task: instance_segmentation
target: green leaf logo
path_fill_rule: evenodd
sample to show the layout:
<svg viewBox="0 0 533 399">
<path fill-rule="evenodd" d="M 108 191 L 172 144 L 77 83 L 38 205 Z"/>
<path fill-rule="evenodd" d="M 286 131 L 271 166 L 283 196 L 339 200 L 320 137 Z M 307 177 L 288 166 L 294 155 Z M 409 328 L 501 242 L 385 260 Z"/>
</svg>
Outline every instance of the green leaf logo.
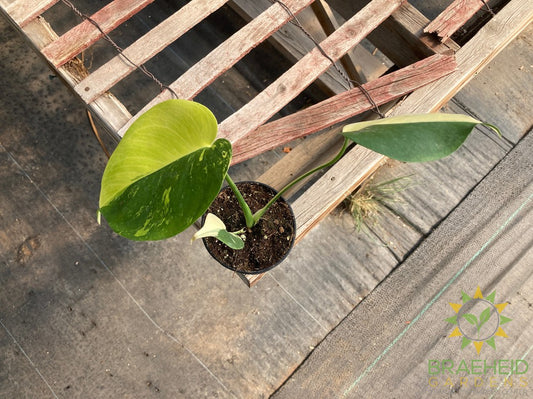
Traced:
<svg viewBox="0 0 533 399">
<path fill-rule="evenodd" d="M 496 291 L 484 298 L 481 291 L 478 286 L 473 298 L 462 291 L 462 303 L 449 303 L 456 315 L 446 318 L 445 321 L 456 326 L 448 337 L 462 337 L 461 346 L 462 350 L 472 342 L 475 347 L 479 355 L 484 343 L 496 350 L 495 337 L 507 337 L 506 333 L 501 326 L 512 320 L 500 314 L 506 307 L 508 303 L 495 303 Z M 467 324 L 460 324 L 463 319 Z M 475 315 L 479 313 L 479 317 Z"/>
</svg>

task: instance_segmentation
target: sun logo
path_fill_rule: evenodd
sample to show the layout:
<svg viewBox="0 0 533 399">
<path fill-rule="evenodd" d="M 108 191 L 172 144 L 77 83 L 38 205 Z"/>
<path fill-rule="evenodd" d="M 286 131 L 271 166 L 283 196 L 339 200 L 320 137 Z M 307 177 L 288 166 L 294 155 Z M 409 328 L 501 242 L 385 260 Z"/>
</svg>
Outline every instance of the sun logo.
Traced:
<svg viewBox="0 0 533 399">
<path fill-rule="evenodd" d="M 461 349 L 463 349 L 472 342 L 475 347 L 479 356 L 484 343 L 496 350 L 495 337 L 508 337 L 501 326 L 513 319 L 500 315 L 507 305 L 506 303 L 495 304 L 496 290 L 486 297 L 483 297 L 481 290 L 478 286 L 473 297 L 468 296 L 465 292 L 462 292 L 462 304 L 454 303 L 449 303 L 456 315 L 444 320 L 457 326 L 448 337 L 462 337 Z"/>
</svg>

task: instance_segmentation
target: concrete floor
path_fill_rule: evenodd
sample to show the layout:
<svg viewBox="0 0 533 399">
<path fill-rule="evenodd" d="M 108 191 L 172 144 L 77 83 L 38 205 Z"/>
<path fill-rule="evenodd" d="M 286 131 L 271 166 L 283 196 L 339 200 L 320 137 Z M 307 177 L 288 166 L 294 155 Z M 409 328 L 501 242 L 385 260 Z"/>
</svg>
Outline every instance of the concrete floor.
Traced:
<svg viewBox="0 0 533 399">
<path fill-rule="evenodd" d="M 199 245 L 189 246 L 190 233 L 160 243 L 131 243 L 95 223 L 100 178 L 107 161 L 90 130 L 83 107 L 5 21 L 0 19 L 0 175 L 0 398 L 102 398 L 106 397 L 143 398 L 147 397 L 184 398 L 214 397 L 265 398 L 278 389 L 315 348 L 331 332 L 398 263 L 390 250 L 365 236 L 357 236 L 343 218 L 329 217 L 299 245 L 282 268 L 277 268 L 251 290 L 240 279 L 214 263 Z M 531 127 L 531 113 L 521 113 L 512 129 L 519 137 Z M 481 116 L 488 108 L 477 109 L 467 86 L 461 98 Z M 331 272 L 302 285 L 305 276 L 327 268 Z M 368 261 L 362 265 L 359 259 L 345 260 L 352 251 Z M 507 112 L 520 106 L 507 103 Z M 342 263 L 333 253 L 343 253 Z M 524 64 L 529 76 L 533 69 Z M 334 231 L 336 240 L 327 240 Z M 500 58 L 504 65 L 510 58 Z M 365 266 L 366 273 L 357 274 Z"/>
</svg>

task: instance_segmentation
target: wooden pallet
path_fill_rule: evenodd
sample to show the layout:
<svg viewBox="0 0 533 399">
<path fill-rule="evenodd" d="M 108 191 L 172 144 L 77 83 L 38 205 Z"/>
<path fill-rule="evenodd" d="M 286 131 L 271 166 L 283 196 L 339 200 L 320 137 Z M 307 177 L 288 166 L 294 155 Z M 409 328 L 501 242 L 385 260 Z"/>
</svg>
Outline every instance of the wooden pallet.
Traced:
<svg viewBox="0 0 533 399">
<path fill-rule="evenodd" d="M 240 162 L 301 137 L 329 130 L 304 141 L 257 179 L 279 189 L 300 173 L 330 157 L 339 141 L 337 124 L 373 108 L 365 95 L 359 88 L 347 90 L 345 81 L 331 69 L 331 59 L 340 62 L 347 75 L 360 81 L 376 103 L 385 106 L 398 99 L 403 99 L 389 110 L 392 115 L 435 112 L 444 104 L 530 23 L 533 17 L 533 3 L 528 0 L 511 0 L 461 48 L 450 39 L 451 35 L 468 21 L 484 2 L 457 0 L 432 23 L 406 0 L 345 0 L 284 0 L 292 14 L 312 15 L 322 28 L 320 45 L 330 59 L 304 37 L 298 27 L 289 23 L 291 16 L 279 3 L 266 0 L 192 0 L 124 49 L 124 55 L 137 64 L 144 64 L 226 3 L 248 21 L 244 26 L 176 79 L 170 86 L 181 98 L 192 99 L 263 41 L 269 40 L 293 62 L 293 66 L 246 104 L 219 124 L 220 135 L 229 139 L 234 145 L 234 162 Z M 132 115 L 112 93 L 113 88 L 136 69 L 118 55 L 91 73 L 86 72 L 78 54 L 93 46 L 103 34 L 87 20 L 58 36 L 42 15 L 60 0 L 0 0 L 1 11 L 21 32 L 112 134 L 119 138 L 143 110 L 172 97 L 167 89 L 149 100 L 138 114 Z M 380 155 L 356 146 L 337 164 L 310 185 L 292 204 L 297 220 L 297 242 L 385 161 Z M 107 34 L 150 4 L 153 0 L 113 0 L 91 16 Z M 269 123 L 275 114 L 316 80 L 332 96 L 317 104 Z M 368 52 L 357 45 L 366 38 L 398 68 L 395 72 L 381 76 L 384 71 Z M 243 275 L 243 279 L 251 286 L 261 275 Z"/>
</svg>

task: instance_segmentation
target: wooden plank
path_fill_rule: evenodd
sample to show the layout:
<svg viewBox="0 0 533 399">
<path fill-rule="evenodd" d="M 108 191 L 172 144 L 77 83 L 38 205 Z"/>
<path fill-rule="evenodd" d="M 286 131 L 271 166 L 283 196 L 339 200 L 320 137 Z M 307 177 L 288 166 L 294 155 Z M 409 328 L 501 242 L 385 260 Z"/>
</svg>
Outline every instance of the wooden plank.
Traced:
<svg viewBox="0 0 533 399">
<path fill-rule="evenodd" d="M 187 4 L 136 41 L 123 51 L 124 56 L 137 65 L 143 64 L 180 37 L 205 18 L 224 5 L 229 0 L 193 0 Z M 135 70 L 134 66 L 120 55 L 117 55 L 77 85 L 74 89 L 86 103 L 90 103 L 122 79 Z"/>
<path fill-rule="evenodd" d="M 268 38 L 271 34 L 289 21 L 291 17 L 284 8 L 276 3 L 233 35 L 187 71 L 169 86 L 181 98 L 192 99 L 208 85 L 242 58 L 260 43 Z M 137 115 L 141 114 L 156 104 L 160 102 L 171 98 L 171 94 L 168 90 L 164 90 L 141 110 Z M 298 13 L 314 0 L 291 0 L 286 3 L 293 13 Z"/>
<path fill-rule="evenodd" d="M 376 398 L 443 398 L 452 396 L 468 398 L 493 397 L 531 397 L 531 387 L 507 387 L 498 393 L 498 385 L 503 384 L 504 375 L 500 375 L 496 384 L 489 385 L 487 375 L 482 387 L 473 383 L 460 385 L 459 378 L 474 376 L 464 372 L 456 376 L 446 373 L 437 375 L 438 387 L 428 384 L 428 359 L 452 359 L 457 366 L 463 359 L 482 359 L 489 365 L 501 359 L 524 359 L 530 351 L 533 338 L 533 315 L 531 311 L 531 293 L 533 289 L 533 277 L 531 273 L 531 225 L 533 221 L 532 184 L 531 180 L 533 137 L 529 137 L 515 148 L 511 156 L 506 157 L 436 229 L 403 264 L 396 269 L 318 346 L 298 369 L 271 398 L 280 399 L 315 397 Z M 473 345 L 461 349 L 461 337 L 449 337 L 455 326 L 444 321 L 445 315 L 454 314 L 448 303 L 460 303 L 462 292 L 472 296 L 478 286 L 485 297 L 496 290 L 496 303 L 508 303 L 505 313 L 518 323 L 508 330 L 509 336 L 504 339 L 498 337 L 497 350 L 484 346 L 479 357 Z M 444 383 L 448 375 L 453 380 L 452 384 Z M 457 395 L 449 393 L 461 390 Z"/>
<path fill-rule="evenodd" d="M 59 67 L 87 48 L 103 36 L 102 32 L 95 27 L 90 21 L 86 20 L 81 23 L 44 48 L 41 53 L 55 66 Z M 154 1 L 155 0 L 115 0 L 89 17 L 98 24 L 105 33 L 109 32 Z"/>
<path fill-rule="evenodd" d="M 479 10 L 485 5 L 481 0 L 456 0 L 451 4 L 435 19 L 424 29 L 424 32 L 429 33 L 435 33 L 440 37 L 442 41 L 446 41 L 449 38 L 475 14 Z"/>
<path fill-rule="evenodd" d="M 60 0 L 19 0 L 9 4 L 5 8 L 6 12 L 8 13 L 15 23 L 22 27 L 31 21 L 58 2 Z"/>
<path fill-rule="evenodd" d="M 398 112 L 432 112 L 445 104 L 522 31 L 533 21 L 533 2 L 518 0 L 512 0 L 466 44 L 455 54 L 458 67 L 457 71 L 446 77 L 413 93 L 402 103 Z"/>
<path fill-rule="evenodd" d="M 430 84 L 414 92 L 391 112 L 391 116 L 412 113 L 422 113 L 435 112 L 470 80 L 474 74 L 478 72 L 497 55 L 500 51 L 528 25 L 533 18 L 533 3 L 520 0 L 513 0 L 503 9 L 480 31 L 462 48 L 456 53 L 457 71 L 438 81 Z M 374 170 L 384 161 L 385 157 L 357 146 L 351 150 L 334 166 L 329 170 L 292 205 L 297 218 L 297 239 L 299 240 L 330 211 L 345 198 L 349 191 L 345 190 L 344 186 L 355 187 L 360 183 L 361 176 Z M 250 285 L 255 284 L 263 275 L 246 276 Z M 342 185 L 338 185 L 338 179 L 341 175 L 344 180 Z"/>
<path fill-rule="evenodd" d="M 266 121 L 301 92 L 321 74 L 331 66 L 331 61 L 322 54 L 319 49 L 315 48 L 255 98 L 242 108 L 220 124 L 219 129 L 220 136 L 227 138 L 230 142 L 235 142 Z M 386 1 L 382 0 L 375 0 L 344 24 L 333 34 L 327 38 L 321 43 L 321 47 L 332 60 L 337 60 L 357 44 L 371 31 L 396 9 L 400 6 L 403 0 Z"/>
<path fill-rule="evenodd" d="M 312 42 L 298 27 L 291 23 L 286 25 L 274 33 L 268 40 L 283 56 L 292 63 L 296 63 L 300 59 L 315 46 Z M 249 22 L 256 18 L 266 9 L 272 5 L 272 1 L 268 0 L 230 0 L 228 4 L 231 8 L 245 20 Z M 320 76 L 316 83 L 323 91 L 329 94 L 335 94 L 343 91 L 347 88 L 344 79 L 335 71 L 331 69 Z M 304 9 L 298 16 L 299 21 L 303 23 L 306 28 L 312 35 L 316 39 L 323 39 L 320 34 L 323 31 L 318 32 L 314 25 L 309 24 L 309 9 Z"/>
<path fill-rule="evenodd" d="M 533 3 L 513 0 L 466 45 L 456 54 L 457 66 L 457 71 L 414 92 L 392 112 L 392 115 L 435 112 L 470 80 L 474 74 L 481 69 L 505 47 L 533 18 Z M 360 147 L 355 147 L 321 178 L 318 183 L 309 190 L 293 205 L 299 221 L 298 238 L 306 232 L 324 216 L 324 211 L 330 210 L 344 198 L 345 192 L 342 187 L 336 187 L 335 183 L 328 187 L 328 181 L 334 182 L 338 179 L 337 173 L 344 175 L 346 186 L 352 186 L 351 181 L 358 178 L 358 173 L 354 164 L 359 162 L 358 158 L 361 151 Z M 361 165 L 367 170 L 380 163 L 384 157 L 369 157 L 363 150 L 362 155 L 367 156 L 370 163 Z"/>
<path fill-rule="evenodd" d="M 533 109 L 533 97 L 531 93 L 533 89 L 533 81 L 532 77 L 533 65 L 532 52 L 533 24 L 530 24 L 510 45 L 506 47 L 483 73 L 478 75 L 453 98 L 460 104 L 479 119 L 503 127 L 502 134 L 509 142 L 516 144 L 533 125 L 533 118 L 531 110 Z M 478 101 L 481 99 L 489 99 L 492 101 Z"/>
<path fill-rule="evenodd" d="M 317 0 L 312 3 L 311 7 L 324 31 L 329 36 L 340 26 L 331 8 L 325 0 Z M 365 82 L 360 65 L 359 67 L 352 53 L 348 52 L 339 60 L 349 78 L 359 83 L 363 83 Z"/>
<path fill-rule="evenodd" d="M 238 163 L 296 139 L 312 134 L 373 108 L 366 95 L 360 88 L 356 87 L 293 114 L 261 126 L 243 138 L 235 142 L 233 148 L 233 163 Z M 361 86 L 377 105 L 381 105 L 405 95 L 454 71 L 456 67 L 454 56 L 437 54 L 433 56 Z"/>
</svg>

